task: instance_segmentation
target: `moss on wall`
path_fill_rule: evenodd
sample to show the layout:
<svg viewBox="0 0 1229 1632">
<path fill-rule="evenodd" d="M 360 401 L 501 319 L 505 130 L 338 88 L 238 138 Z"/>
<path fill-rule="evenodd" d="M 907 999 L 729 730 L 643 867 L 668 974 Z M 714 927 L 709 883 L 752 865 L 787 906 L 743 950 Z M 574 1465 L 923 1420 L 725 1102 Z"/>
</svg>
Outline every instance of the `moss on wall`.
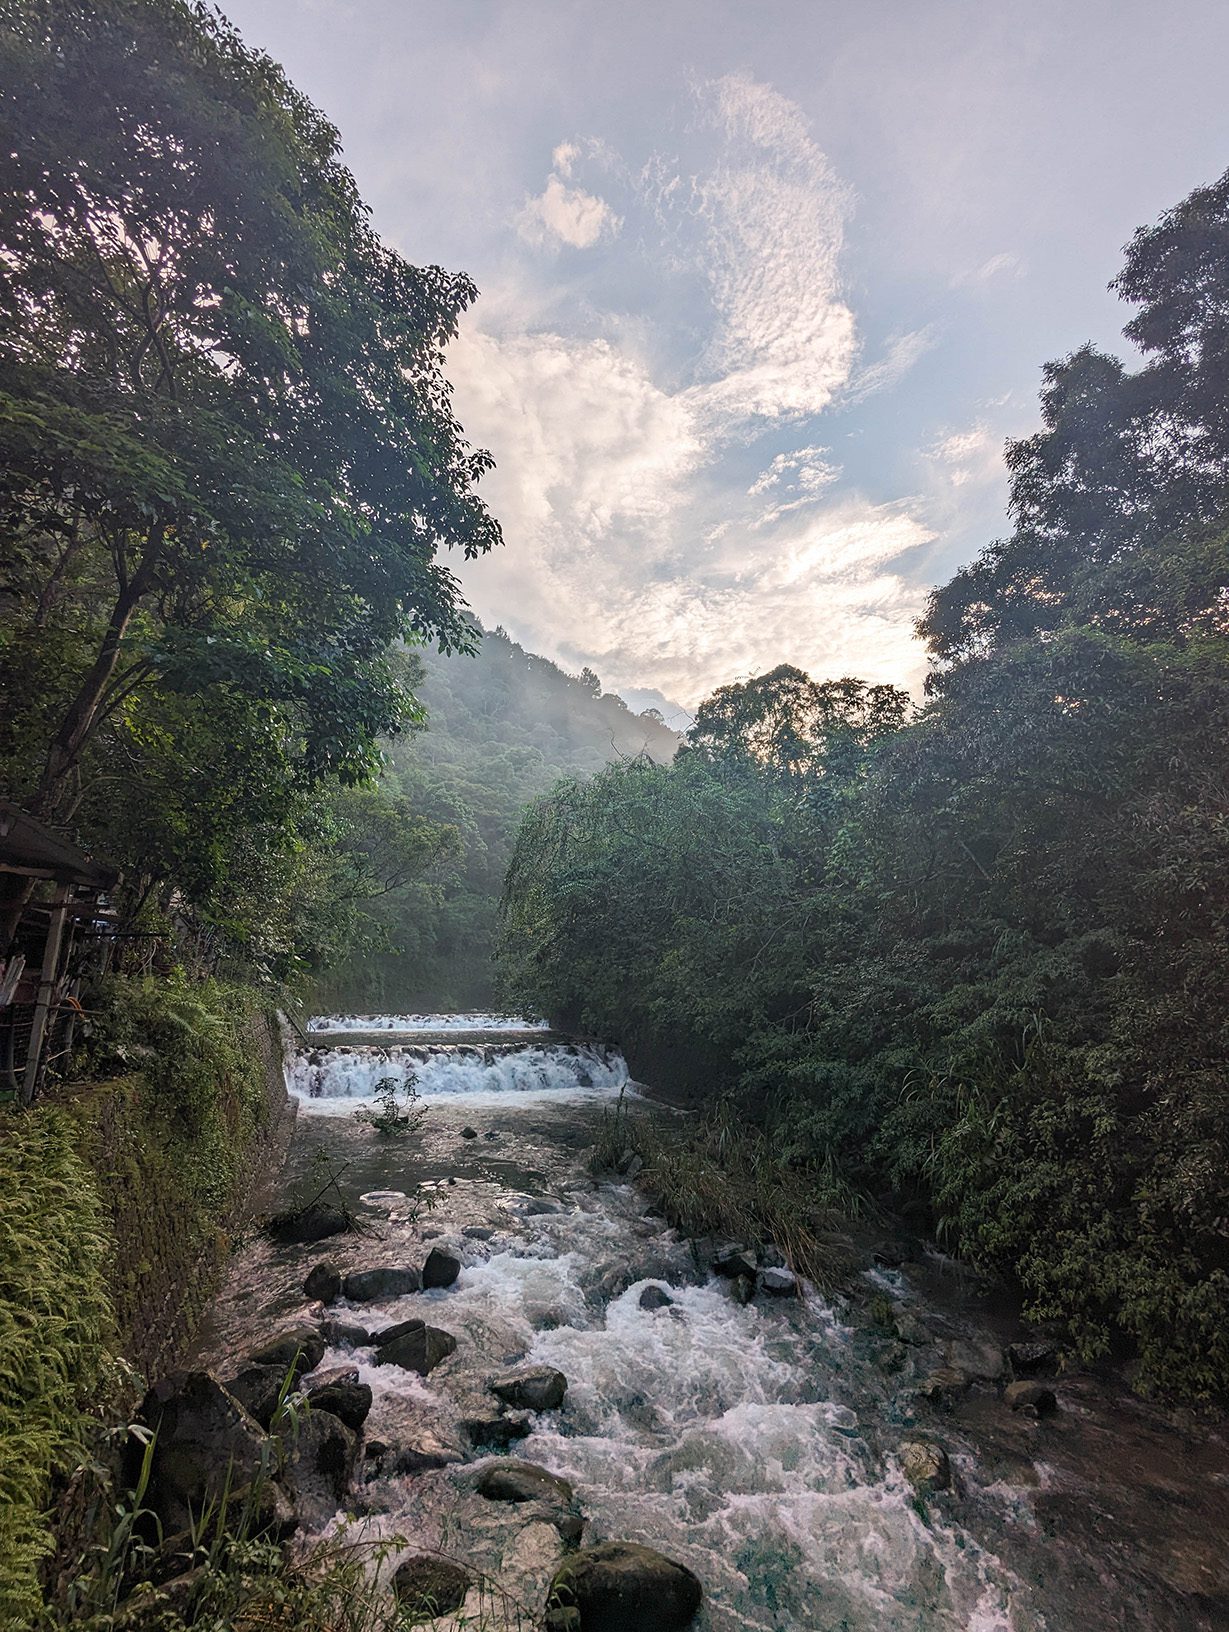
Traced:
<svg viewBox="0 0 1229 1632">
<path fill-rule="evenodd" d="M 276 1018 L 249 990 L 231 984 L 152 981 L 116 982 L 96 999 L 97 1027 L 83 1062 L 88 1075 L 60 1091 L 55 1102 L 0 1116 L 0 1618 L 2 1630 L 33 1625 L 41 1600 L 39 1577 L 53 1542 L 52 1499 L 107 1410 L 121 1404 L 120 1357 L 148 1379 L 173 1366 L 210 1294 L 258 1175 L 267 1169 L 270 1145 L 277 1146 L 286 1107 Z"/>
</svg>

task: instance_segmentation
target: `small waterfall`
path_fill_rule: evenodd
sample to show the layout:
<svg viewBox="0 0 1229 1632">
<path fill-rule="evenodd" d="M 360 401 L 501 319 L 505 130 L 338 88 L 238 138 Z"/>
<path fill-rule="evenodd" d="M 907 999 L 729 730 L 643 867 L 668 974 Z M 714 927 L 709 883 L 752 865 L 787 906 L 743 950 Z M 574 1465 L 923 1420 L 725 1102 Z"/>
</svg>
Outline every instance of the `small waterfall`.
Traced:
<svg viewBox="0 0 1229 1632">
<path fill-rule="evenodd" d="M 382 1080 L 412 1086 L 421 1099 L 556 1093 L 617 1093 L 629 1083 L 627 1065 L 620 1053 L 591 1045 L 560 1043 L 391 1043 L 299 1048 L 286 1067 L 289 1091 L 320 1110 L 348 1108 L 347 1102 L 370 1099 Z M 460 1024 L 420 1029 L 462 1031 Z M 463 1018 L 434 1016 L 434 1020 Z"/>
<path fill-rule="evenodd" d="M 359 1015 L 354 1014 L 314 1016 L 307 1023 L 308 1033 L 360 1033 L 386 1031 L 402 1033 L 481 1032 L 516 1033 L 549 1031 L 546 1020 L 532 1020 L 514 1015 L 486 1013 L 437 1014 Z"/>
</svg>

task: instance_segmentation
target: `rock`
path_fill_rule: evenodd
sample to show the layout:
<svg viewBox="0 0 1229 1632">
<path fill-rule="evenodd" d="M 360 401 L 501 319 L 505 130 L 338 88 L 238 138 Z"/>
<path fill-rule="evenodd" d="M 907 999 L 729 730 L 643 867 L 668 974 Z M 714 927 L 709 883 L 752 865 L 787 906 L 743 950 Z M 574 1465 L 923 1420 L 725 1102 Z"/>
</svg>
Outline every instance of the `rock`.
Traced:
<svg viewBox="0 0 1229 1632">
<path fill-rule="evenodd" d="M 1022 1341 L 1008 1346 L 1005 1354 L 1014 1378 L 1055 1377 L 1060 1369 L 1060 1355 L 1055 1344 L 1044 1341 Z"/>
<path fill-rule="evenodd" d="M 417 1268 L 403 1267 L 383 1267 L 356 1272 L 346 1276 L 343 1284 L 346 1299 L 356 1302 L 371 1302 L 418 1292 L 422 1285 L 421 1276 Z"/>
<path fill-rule="evenodd" d="M 346 1495 L 358 1455 L 359 1437 L 338 1418 L 325 1410 L 312 1410 L 299 1418 L 294 1432 L 287 1437 L 285 1477 L 294 1493 L 300 1514 L 308 1528 L 318 1529 L 335 1513 Z"/>
<path fill-rule="evenodd" d="M 522 1209 L 524 1216 L 543 1216 L 559 1214 L 562 1210 L 560 1203 L 549 1198 L 537 1198 L 529 1201 Z"/>
<path fill-rule="evenodd" d="M 626 1542 L 606 1542 L 578 1551 L 561 1566 L 552 1581 L 544 1626 L 550 1632 L 676 1632 L 690 1624 L 701 1605 L 702 1589 L 698 1578 L 689 1570 L 650 1548 Z"/>
<path fill-rule="evenodd" d="M 644 1288 L 640 1294 L 639 1305 L 642 1309 L 654 1310 L 670 1306 L 673 1300 L 669 1296 L 664 1289 L 656 1285 L 651 1285 Z"/>
<path fill-rule="evenodd" d="M 753 1277 L 741 1274 L 731 1280 L 730 1286 L 732 1295 L 737 1303 L 743 1306 L 750 1304 L 754 1300 L 756 1282 Z"/>
<path fill-rule="evenodd" d="M 932 1335 L 914 1313 L 907 1311 L 903 1311 L 894 1315 L 893 1324 L 896 1336 L 903 1343 L 913 1346 L 920 1346 L 930 1341 Z"/>
<path fill-rule="evenodd" d="M 1057 1397 L 1054 1390 L 1045 1384 L 1032 1380 L 1021 1380 L 1010 1383 L 1004 1393 L 1004 1401 L 1013 1411 L 1040 1418 L 1054 1413 L 1058 1408 Z"/>
<path fill-rule="evenodd" d="M 748 1249 L 735 1245 L 730 1245 L 720 1250 L 712 1259 L 710 1266 L 713 1273 L 724 1278 L 735 1279 L 742 1277 L 750 1277 L 753 1281 L 757 1271 L 757 1262 L 755 1254 Z"/>
<path fill-rule="evenodd" d="M 336 1417 L 349 1428 L 356 1431 L 361 1429 L 372 1407 L 373 1391 L 369 1385 L 348 1379 L 327 1382 L 310 1390 L 307 1395 L 307 1402 L 313 1411 L 324 1411 Z"/>
<path fill-rule="evenodd" d="M 477 1129 L 467 1126 L 462 1128 L 460 1136 L 465 1139 L 476 1139 L 478 1135 Z"/>
<path fill-rule="evenodd" d="M 956 1368 L 972 1378 L 985 1381 L 995 1381 L 1002 1376 L 1004 1369 L 1004 1355 L 999 1345 L 989 1339 L 967 1338 L 948 1342 L 945 1346 L 945 1359 L 948 1366 Z"/>
<path fill-rule="evenodd" d="M 432 1248 L 423 1266 L 421 1276 L 423 1289 L 445 1288 L 454 1284 L 460 1274 L 461 1263 L 458 1258 L 440 1248 Z"/>
<path fill-rule="evenodd" d="M 264 1231 L 273 1240 L 280 1244 L 309 1244 L 347 1231 L 351 1226 L 350 1216 L 339 1208 L 328 1204 L 317 1202 L 303 1209 L 294 1209 L 275 1215 L 265 1222 Z"/>
<path fill-rule="evenodd" d="M 488 1140 L 494 1140 L 500 1137 L 498 1130 L 487 1130 L 483 1136 Z"/>
<path fill-rule="evenodd" d="M 370 1342 L 374 1347 L 378 1348 L 400 1336 L 422 1329 L 426 1322 L 420 1317 L 412 1317 L 395 1324 L 382 1328 L 371 1334 Z"/>
<path fill-rule="evenodd" d="M 478 1478 L 477 1493 L 489 1500 L 522 1504 L 529 1503 L 542 1504 L 562 1539 L 572 1545 L 579 1542 L 585 1523 L 576 1504 L 573 1488 L 567 1481 L 534 1464 L 506 1459 L 489 1465 Z"/>
<path fill-rule="evenodd" d="M 387 1455 L 391 1472 L 400 1474 L 418 1473 L 441 1468 L 464 1460 L 464 1449 L 458 1441 L 428 1427 L 421 1427 L 410 1436 L 393 1446 Z"/>
<path fill-rule="evenodd" d="M 789 1268 L 773 1266 L 762 1270 L 759 1277 L 759 1289 L 768 1295 L 780 1297 L 796 1297 L 799 1290 L 797 1278 Z"/>
<path fill-rule="evenodd" d="M 491 1240 L 497 1231 L 492 1227 L 486 1226 L 467 1226 L 462 1229 L 462 1234 L 465 1238 L 484 1242 Z"/>
<path fill-rule="evenodd" d="M 885 1241 L 877 1244 L 872 1250 L 872 1260 L 879 1266 L 894 1269 L 899 1269 L 905 1261 L 905 1253 L 902 1247 L 894 1242 Z"/>
<path fill-rule="evenodd" d="M 919 1386 L 917 1392 L 918 1396 L 940 1406 L 948 1407 L 967 1392 L 971 1385 L 971 1379 L 963 1372 L 952 1366 L 943 1366 L 928 1375 Z"/>
<path fill-rule="evenodd" d="M 321 1322 L 321 1332 L 330 1346 L 356 1347 L 366 1346 L 370 1341 L 370 1334 L 366 1328 L 358 1324 L 340 1320 L 332 1319 Z"/>
<path fill-rule="evenodd" d="M 492 1379 L 489 1386 L 492 1391 L 509 1406 L 536 1411 L 555 1410 L 563 1405 L 568 1381 L 562 1372 L 548 1366 L 529 1366 L 515 1369 Z"/>
<path fill-rule="evenodd" d="M 166 1536 L 188 1529 L 204 1508 L 229 1489 L 233 1498 L 248 1490 L 273 1460 L 273 1444 L 253 1416 L 210 1372 L 196 1371 L 171 1374 L 148 1391 L 139 1409 L 139 1420 L 157 1433 L 144 1504 L 156 1515 Z M 130 1454 L 139 1461 L 144 1448 L 134 1442 Z"/>
<path fill-rule="evenodd" d="M 951 1481 L 950 1463 L 946 1452 L 941 1446 L 927 1441 L 910 1441 L 902 1443 L 900 1450 L 901 1467 L 909 1482 L 920 1495 L 928 1495 L 948 1487 Z"/>
<path fill-rule="evenodd" d="M 254 1365 L 246 1368 L 224 1385 L 262 1427 L 268 1429 L 282 1398 L 287 1380 L 286 1367 L 279 1365 Z"/>
<path fill-rule="evenodd" d="M 376 1349 L 375 1360 L 376 1365 L 394 1364 L 425 1376 L 456 1350 L 457 1340 L 451 1333 L 423 1324 L 416 1329 L 405 1332 L 382 1344 Z"/>
<path fill-rule="evenodd" d="M 474 1447 L 505 1449 L 512 1443 L 527 1436 L 532 1426 L 528 1413 L 509 1413 L 501 1410 L 485 1415 L 477 1415 L 460 1419 L 459 1426 Z"/>
<path fill-rule="evenodd" d="M 473 1579 L 465 1569 L 448 1559 L 422 1553 L 411 1557 L 398 1566 L 392 1580 L 393 1591 L 398 1603 L 401 1624 L 414 1625 L 452 1613 L 461 1608 Z"/>
<path fill-rule="evenodd" d="M 254 1366 L 281 1366 L 284 1374 L 292 1369 L 296 1378 L 315 1369 L 323 1357 L 327 1345 L 322 1333 L 318 1328 L 299 1326 L 276 1336 L 248 1355 L 248 1359 Z"/>
<path fill-rule="evenodd" d="M 305 1279 L 304 1284 L 304 1292 L 310 1298 L 328 1304 L 334 1303 L 340 1295 L 342 1286 L 342 1274 L 334 1265 L 322 1261 L 314 1266 Z"/>
</svg>

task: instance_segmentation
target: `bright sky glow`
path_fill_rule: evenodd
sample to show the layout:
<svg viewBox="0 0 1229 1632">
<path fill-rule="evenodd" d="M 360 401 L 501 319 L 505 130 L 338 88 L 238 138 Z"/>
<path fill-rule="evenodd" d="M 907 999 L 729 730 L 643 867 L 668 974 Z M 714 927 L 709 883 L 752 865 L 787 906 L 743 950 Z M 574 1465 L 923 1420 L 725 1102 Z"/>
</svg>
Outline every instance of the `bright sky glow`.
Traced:
<svg viewBox="0 0 1229 1632">
<path fill-rule="evenodd" d="M 458 569 L 478 615 L 574 671 L 586 663 L 642 707 L 655 691 L 690 707 L 716 685 L 791 661 L 820 678 L 849 674 L 918 686 L 925 660 L 911 628 L 929 589 L 1004 528 L 1003 440 L 1033 428 L 1040 365 L 1091 338 L 1115 348 L 1126 311 L 1105 291 L 1130 232 L 1229 165 L 1229 9 L 1218 0 L 1035 0 L 1028 6 L 917 0 L 624 0 L 235 0 L 224 9 L 251 43 L 267 49 L 337 124 L 378 230 L 412 259 L 469 271 L 483 294 L 448 362 L 461 423 L 498 461 L 484 488 L 508 540 L 499 557 Z"/>
</svg>

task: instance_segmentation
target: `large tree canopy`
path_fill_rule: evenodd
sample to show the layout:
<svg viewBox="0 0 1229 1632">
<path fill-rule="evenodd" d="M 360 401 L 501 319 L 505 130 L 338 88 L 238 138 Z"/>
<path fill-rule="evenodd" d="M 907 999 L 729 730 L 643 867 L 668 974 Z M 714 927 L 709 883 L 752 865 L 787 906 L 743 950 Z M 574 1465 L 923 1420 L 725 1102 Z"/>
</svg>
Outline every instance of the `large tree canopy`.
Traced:
<svg viewBox="0 0 1229 1632">
<path fill-rule="evenodd" d="M 376 742 L 416 712 L 387 652 L 399 637 L 464 647 L 469 638 L 455 579 L 439 556 L 450 547 L 475 556 L 498 542 L 498 529 L 474 490 L 490 459 L 467 445 L 451 409 L 442 352 L 476 291 L 466 277 L 413 267 L 379 240 L 340 156 L 338 134 L 265 56 L 247 49 L 216 11 L 188 0 L 24 0 L 0 25 L 0 242 L 0 550 L 3 562 L 0 680 L 6 700 L 0 768 L 7 791 L 52 820 L 89 822 L 91 789 L 103 775 L 139 788 L 143 761 L 159 732 L 183 738 L 183 777 L 206 799 L 224 764 L 252 776 L 232 786 L 259 824 L 320 779 L 362 780 L 378 761 Z M 225 720 L 227 741 L 217 757 L 211 722 Z"/>
</svg>

